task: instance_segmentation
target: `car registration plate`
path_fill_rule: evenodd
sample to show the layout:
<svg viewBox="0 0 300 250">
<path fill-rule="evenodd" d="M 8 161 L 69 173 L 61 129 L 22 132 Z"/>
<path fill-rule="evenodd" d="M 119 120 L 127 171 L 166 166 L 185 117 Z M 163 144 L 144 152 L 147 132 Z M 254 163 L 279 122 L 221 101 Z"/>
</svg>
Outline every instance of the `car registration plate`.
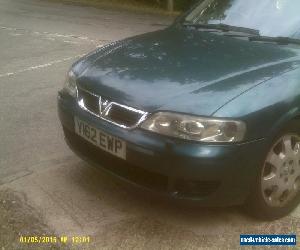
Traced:
<svg viewBox="0 0 300 250">
<path fill-rule="evenodd" d="M 120 139 L 110 135 L 92 126 L 76 117 L 74 118 L 75 126 L 75 131 L 76 133 L 87 141 L 98 147 L 103 150 L 113 155 L 123 159 L 126 160 L 126 142 Z"/>
</svg>

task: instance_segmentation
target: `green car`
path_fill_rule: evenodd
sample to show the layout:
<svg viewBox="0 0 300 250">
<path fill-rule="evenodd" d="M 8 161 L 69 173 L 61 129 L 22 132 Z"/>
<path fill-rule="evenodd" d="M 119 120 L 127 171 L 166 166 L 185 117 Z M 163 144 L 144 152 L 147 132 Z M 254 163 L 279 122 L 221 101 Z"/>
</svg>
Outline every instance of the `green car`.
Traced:
<svg viewBox="0 0 300 250">
<path fill-rule="evenodd" d="M 58 109 L 66 140 L 71 149 L 82 158 L 121 179 L 140 187 L 180 200 L 191 200 L 206 206 L 227 206 L 244 204 L 248 211 L 260 218 L 274 219 L 287 215 L 299 204 L 300 196 L 300 11 L 300 0 L 206 0 L 200 2 L 180 17 L 168 28 L 115 42 L 95 50 L 75 63 L 70 70 L 64 88 L 58 93 Z"/>
</svg>

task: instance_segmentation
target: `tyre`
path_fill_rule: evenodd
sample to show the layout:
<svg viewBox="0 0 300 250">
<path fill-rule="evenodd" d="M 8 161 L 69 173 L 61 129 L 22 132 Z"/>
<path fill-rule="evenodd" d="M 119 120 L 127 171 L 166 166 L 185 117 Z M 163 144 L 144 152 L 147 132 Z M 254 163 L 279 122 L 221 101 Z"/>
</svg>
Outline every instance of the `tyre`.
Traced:
<svg viewBox="0 0 300 250">
<path fill-rule="evenodd" d="M 260 219 L 267 220 L 274 220 L 286 216 L 296 208 L 300 201 L 300 123 L 297 121 L 293 121 L 279 133 L 268 147 L 264 162 L 259 169 L 255 184 L 249 197 L 245 205 L 246 210 L 253 216 Z"/>
</svg>

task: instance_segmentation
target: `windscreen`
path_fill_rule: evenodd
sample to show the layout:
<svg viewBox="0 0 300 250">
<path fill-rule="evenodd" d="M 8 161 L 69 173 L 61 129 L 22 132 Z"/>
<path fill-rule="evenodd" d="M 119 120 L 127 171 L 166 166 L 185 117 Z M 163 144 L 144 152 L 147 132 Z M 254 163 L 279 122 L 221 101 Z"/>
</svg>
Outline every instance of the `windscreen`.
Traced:
<svg viewBox="0 0 300 250">
<path fill-rule="evenodd" d="M 184 22 L 204 24 L 224 24 L 254 29 L 259 31 L 261 36 L 270 36 L 275 37 L 280 36 L 300 39 L 300 0 L 204 0 L 199 3 L 185 18 Z"/>
</svg>

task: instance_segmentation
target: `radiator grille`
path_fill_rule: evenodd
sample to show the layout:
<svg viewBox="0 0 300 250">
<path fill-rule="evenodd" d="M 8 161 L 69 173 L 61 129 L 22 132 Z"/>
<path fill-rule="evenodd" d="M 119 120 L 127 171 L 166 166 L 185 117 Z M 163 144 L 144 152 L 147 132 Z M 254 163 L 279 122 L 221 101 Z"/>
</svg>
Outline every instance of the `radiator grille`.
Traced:
<svg viewBox="0 0 300 250">
<path fill-rule="evenodd" d="M 94 94 L 89 91 L 85 90 L 81 88 L 78 88 L 77 100 L 80 107 L 92 114 L 102 119 L 124 128 L 133 128 L 139 125 L 147 116 L 147 112 L 142 111 L 125 105 L 120 104 L 116 102 L 113 102 L 106 98 L 102 96 Z"/>
</svg>

